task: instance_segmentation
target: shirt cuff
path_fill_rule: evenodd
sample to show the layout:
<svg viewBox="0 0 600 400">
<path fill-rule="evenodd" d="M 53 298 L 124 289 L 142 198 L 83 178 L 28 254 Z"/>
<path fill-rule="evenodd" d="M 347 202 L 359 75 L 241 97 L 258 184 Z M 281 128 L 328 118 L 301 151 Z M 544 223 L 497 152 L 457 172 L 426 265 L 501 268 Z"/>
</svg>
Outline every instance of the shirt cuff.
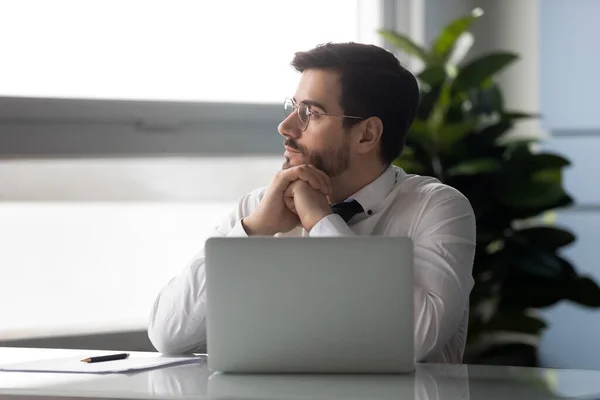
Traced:
<svg viewBox="0 0 600 400">
<path fill-rule="evenodd" d="M 330 214 L 323 218 L 316 224 L 312 228 L 309 233 L 309 236 L 313 237 L 340 236 L 355 236 L 354 232 L 351 230 L 342 217 L 336 214 Z"/>
<path fill-rule="evenodd" d="M 228 231 L 227 237 L 248 237 L 248 235 L 243 226 L 241 220 L 238 220 L 229 232 Z"/>
</svg>

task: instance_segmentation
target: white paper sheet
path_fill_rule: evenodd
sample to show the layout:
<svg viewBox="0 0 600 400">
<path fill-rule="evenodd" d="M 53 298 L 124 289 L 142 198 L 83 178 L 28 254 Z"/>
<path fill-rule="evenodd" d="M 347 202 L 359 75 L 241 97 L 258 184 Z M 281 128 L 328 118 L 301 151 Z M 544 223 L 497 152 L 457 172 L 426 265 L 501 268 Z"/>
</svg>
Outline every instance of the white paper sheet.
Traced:
<svg viewBox="0 0 600 400">
<path fill-rule="evenodd" d="M 81 362 L 81 357 L 58 358 L 24 362 L 18 363 L 0 364 L 0 371 L 31 372 L 74 373 L 89 373 L 93 374 L 122 373 L 152 369 L 174 365 L 193 363 L 201 363 L 206 361 L 206 356 L 195 356 L 169 357 L 158 355 L 156 357 L 140 356 L 133 354 L 127 359 L 93 363 Z"/>
</svg>

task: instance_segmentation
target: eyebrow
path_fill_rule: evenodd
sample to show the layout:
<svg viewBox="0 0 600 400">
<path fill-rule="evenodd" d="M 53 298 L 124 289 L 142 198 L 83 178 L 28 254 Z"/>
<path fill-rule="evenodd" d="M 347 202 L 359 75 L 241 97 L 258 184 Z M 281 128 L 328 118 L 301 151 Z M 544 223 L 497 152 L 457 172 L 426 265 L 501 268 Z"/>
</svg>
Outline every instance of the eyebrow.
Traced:
<svg viewBox="0 0 600 400">
<path fill-rule="evenodd" d="M 326 113 L 327 111 L 324 105 L 323 104 L 313 100 L 305 100 L 300 103 L 302 103 L 311 106 L 317 107 L 321 109 Z M 297 102 L 295 98 L 292 98 L 294 102 Z"/>
</svg>

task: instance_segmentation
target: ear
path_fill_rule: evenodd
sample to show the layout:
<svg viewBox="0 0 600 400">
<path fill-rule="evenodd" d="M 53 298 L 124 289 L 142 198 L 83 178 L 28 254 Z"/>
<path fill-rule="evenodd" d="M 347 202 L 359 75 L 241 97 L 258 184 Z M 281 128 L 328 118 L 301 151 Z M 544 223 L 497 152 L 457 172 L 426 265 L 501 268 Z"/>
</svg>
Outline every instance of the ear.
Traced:
<svg viewBox="0 0 600 400">
<path fill-rule="evenodd" d="M 357 152 L 361 154 L 365 154 L 374 150 L 378 151 L 381 137 L 383 130 L 383 125 L 381 120 L 377 117 L 370 117 L 356 126 L 358 130 L 356 134 L 357 135 L 355 143 Z"/>
</svg>

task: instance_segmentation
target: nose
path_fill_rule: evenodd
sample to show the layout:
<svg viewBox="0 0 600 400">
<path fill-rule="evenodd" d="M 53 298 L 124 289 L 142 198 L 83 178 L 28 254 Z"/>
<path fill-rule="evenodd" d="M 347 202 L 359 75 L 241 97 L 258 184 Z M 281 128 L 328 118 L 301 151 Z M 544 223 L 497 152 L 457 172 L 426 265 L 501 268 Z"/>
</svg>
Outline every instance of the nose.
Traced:
<svg viewBox="0 0 600 400">
<path fill-rule="evenodd" d="M 301 131 L 299 127 L 299 123 L 297 113 L 293 112 L 281 122 L 278 126 L 278 131 L 281 136 L 295 138 L 299 137 L 301 135 Z"/>
</svg>

